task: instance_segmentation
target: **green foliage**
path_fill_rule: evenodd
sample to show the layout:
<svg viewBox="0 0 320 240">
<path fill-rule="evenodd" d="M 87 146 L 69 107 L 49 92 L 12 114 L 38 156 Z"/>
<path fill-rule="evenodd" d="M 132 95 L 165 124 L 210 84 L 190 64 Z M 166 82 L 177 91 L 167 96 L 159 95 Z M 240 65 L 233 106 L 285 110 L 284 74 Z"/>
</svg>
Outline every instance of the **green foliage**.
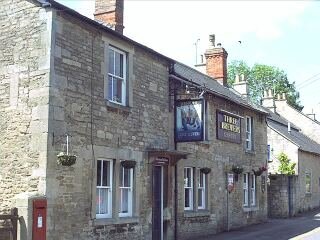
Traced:
<svg viewBox="0 0 320 240">
<path fill-rule="evenodd" d="M 250 97 L 254 102 L 259 103 L 261 102 L 263 96 L 263 92 L 266 90 L 273 89 L 274 95 L 279 94 L 286 93 L 288 103 L 295 108 L 300 111 L 304 108 L 300 103 L 299 98 L 299 94 L 295 88 L 295 83 L 290 83 L 285 72 L 278 68 L 271 66 L 260 64 L 256 64 L 252 67 L 249 67 L 244 61 L 240 61 L 236 60 L 231 62 L 228 66 L 228 84 L 233 85 L 235 78 L 236 74 L 244 74 L 247 80 L 249 85 Z"/>
<path fill-rule="evenodd" d="M 282 152 L 278 156 L 278 160 L 280 161 L 280 165 L 278 169 L 278 171 L 282 174 L 290 175 L 294 175 L 295 174 L 295 170 L 294 169 L 296 165 L 296 163 L 290 163 L 290 160 L 286 154 Z"/>
</svg>

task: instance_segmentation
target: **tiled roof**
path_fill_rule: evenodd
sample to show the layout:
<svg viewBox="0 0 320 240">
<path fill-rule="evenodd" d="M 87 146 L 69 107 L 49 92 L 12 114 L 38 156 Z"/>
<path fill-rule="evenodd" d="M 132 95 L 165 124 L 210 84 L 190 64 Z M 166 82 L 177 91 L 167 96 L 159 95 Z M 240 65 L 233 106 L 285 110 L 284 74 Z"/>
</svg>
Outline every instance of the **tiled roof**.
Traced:
<svg viewBox="0 0 320 240">
<path fill-rule="evenodd" d="M 211 93 L 213 94 L 229 100 L 244 107 L 260 112 L 267 114 L 266 109 L 259 105 L 254 103 L 243 97 L 237 92 L 234 89 L 223 86 L 214 79 L 190 67 L 178 62 L 174 63 L 174 74 L 184 79 L 188 80 L 197 84 L 203 87 Z"/>
<path fill-rule="evenodd" d="M 284 137 L 288 139 L 296 145 L 303 151 L 314 153 L 320 155 L 320 144 L 317 143 L 306 136 L 296 129 L 292 127 L 290 132 L 288 132 L 287 126 L 283 124 L 273 120 L 269 117 L 267 121 L 268 126 L 280 134 Z"/>
</svg>

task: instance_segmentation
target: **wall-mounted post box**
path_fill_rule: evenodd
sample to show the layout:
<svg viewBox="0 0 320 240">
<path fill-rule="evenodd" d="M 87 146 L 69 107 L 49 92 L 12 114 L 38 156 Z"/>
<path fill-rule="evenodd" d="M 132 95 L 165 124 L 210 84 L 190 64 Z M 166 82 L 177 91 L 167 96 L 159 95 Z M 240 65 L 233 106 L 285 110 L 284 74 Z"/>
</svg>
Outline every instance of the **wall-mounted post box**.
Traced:
<svg viewBox="0 0 320 240">
<path fill-rule="evenodd" d="M 33 218 L 32 239 L 35 240 L 46 240 L 46 221 L 47 215 L 46 217 L 47 205 L 47 200 L 45 199 L 37 199 L 33 200 Z"/>
</svg>

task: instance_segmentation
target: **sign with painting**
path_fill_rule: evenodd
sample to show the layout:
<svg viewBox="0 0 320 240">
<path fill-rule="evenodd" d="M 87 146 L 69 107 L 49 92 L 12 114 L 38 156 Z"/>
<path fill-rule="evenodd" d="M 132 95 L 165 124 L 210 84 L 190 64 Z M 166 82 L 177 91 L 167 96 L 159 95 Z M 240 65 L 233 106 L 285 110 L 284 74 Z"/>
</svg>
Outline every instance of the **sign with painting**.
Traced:
<svg viewBox="0 0 320 240">
<path fill-rule="evenodd" d="M 200 100 L 177 100 L 175 103 L 175 141 L 178 142 L 203 141 L 203 100 L 199 99 Z"/>
<path fill-rule="evenodd" d="M 217 127 L 216 125 L 217 131 L 217 139 L 218 139 L 231 142 L 240 144 L 241 142 L 241 120 L 239 116 L 234 115 L 221 111 L 218 110 L 217 113 Z"/>
</svg>

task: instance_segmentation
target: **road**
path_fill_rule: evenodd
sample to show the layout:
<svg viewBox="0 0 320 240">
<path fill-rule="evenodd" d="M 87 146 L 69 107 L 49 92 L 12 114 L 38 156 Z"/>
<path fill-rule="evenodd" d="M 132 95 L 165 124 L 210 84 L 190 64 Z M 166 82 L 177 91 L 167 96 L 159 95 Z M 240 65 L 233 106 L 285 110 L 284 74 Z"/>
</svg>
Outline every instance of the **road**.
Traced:
<svg viewBox="0 0 320 240">
<path fill-rule="evenodd" d="M 258 224 L 227 232 L 200 239 L 203 240 L 252 240 L 250 239 L 264 240 L 320 240 L 320 211 L 319 209 L 316 211 L 312 211 L 300 216 L 288 219 L 269 219 L 268 222 L 262 224 Z"/>
</svg>

